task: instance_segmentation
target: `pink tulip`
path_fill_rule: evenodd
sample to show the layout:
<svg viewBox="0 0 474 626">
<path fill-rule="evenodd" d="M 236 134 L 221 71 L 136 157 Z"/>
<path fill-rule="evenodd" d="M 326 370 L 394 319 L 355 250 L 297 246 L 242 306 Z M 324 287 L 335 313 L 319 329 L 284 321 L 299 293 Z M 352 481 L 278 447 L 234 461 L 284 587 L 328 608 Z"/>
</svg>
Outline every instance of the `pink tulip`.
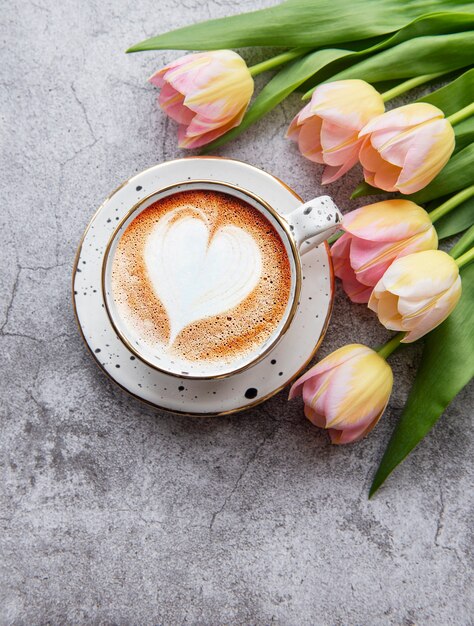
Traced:
<svg viewBox="0 0 474 626">
<path fill-rule="evenodd" d="M 344 290 L 353 302 L 362 303 L 368 302 L 373 288 L 395 259 L 419 251 L 437 248 L 438 241 L 436 232 L 426 211 L 411 201 L 405 200 L 387 200 L 362 207 L 345 215 L 343 219 L 342 227 L 346 232 L 333 245 L 331 249 L 335 273 L 342 281 Z"/>
<path fill-rule="evenodd" d="M 350 344 L 337 350 L 318 363 L 295 382 L 290 390 L 289 399 L 303 395 L 305 416 L 315 425 L 328 430 L 332 443 L 343 444 L 359 440 L 371 431 L 382 415 L 388 402 L 393 384 L 393 376 L 390 366 L 377 352 L 361 344 Z"/>
<path fill-rule="evenodd" d="M 396 260 L 382 277 L 375 287 L 368 304 L 369 308 L 376 312 L 380 322 L 388 329 L 408 332 L 401 342 L 409 343 L 416 340 L 432 330 L 448 317 L 458 302 L 462 291 L 459 269 L 454 259 L 441 250 L 430 250 L 415 253 Z"/>
<path fill-rule="evenodd" d="M 326 164 L 322 179 L 323 184 L 332 183 L 353 167 L 357 162 L 362 141 L 359 137 L 359 131 L 373 118 L 384 112 L 384 105 L 381 95 L 369 84 L 361 80 L 341 80 L 319 85 L 312 94 L 311 100 L 292 121 L 287 132 L 287 137 L 297 142 L 300 152 L 307 158 L 318 163 Z"/>
<path fill-rule="evenodd" d="M 448 161 L 454 149 L 455 139 L 453 128 L 440 109 L 428 103 L 414 103 L 391 110 L 368 122 L 358 135 L 364 140 L 361 148 L 359 158 L 364 170 L 364 176 L 367 183 L 386 191 L 398 191 L 405 194 L 413 193 L 425 187 L 440 171 Z"/>
<path fill-rule="evenodd" d="M 201 53 L 190 54 L 176 60 L 154 74 L 149 80 L 154 85 L 161 88 L 158 102 L 167 115 L 179 123 L 178 136 L 179 146 L 183 148 L 197 148 L 212 141 L 240 123 L 253 93 L 254 85 L 253 79 L 243 59 L 235 52 L 228 50 L 220 50 Z"/>
</svg>

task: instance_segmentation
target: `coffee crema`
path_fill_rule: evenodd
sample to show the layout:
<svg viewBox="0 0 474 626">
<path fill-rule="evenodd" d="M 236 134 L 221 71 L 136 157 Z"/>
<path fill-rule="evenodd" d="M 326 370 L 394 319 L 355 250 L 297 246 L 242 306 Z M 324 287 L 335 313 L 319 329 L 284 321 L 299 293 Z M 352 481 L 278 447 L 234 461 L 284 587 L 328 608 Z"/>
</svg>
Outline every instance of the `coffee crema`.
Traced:
<svg viewBox="0 0 474 626">
<path fill-rule="evenodd" d="M 272 338 L 284 316 L 291 296 L 292 284 L 291 268 L 286 247 L 275 228 L 262 213 L 241 199 L 218 191 L 198 190 L 179 192 L 157 201 L 143 211 L 127 226 L 118 243 L 112 261 L 112 294 L 117 310 L 131 337 L 157 355 L 162 354 L 171 359 L 175 358 L 184 367 L 185 363 L 231 364 L 255 354 Z"/>
</svg>

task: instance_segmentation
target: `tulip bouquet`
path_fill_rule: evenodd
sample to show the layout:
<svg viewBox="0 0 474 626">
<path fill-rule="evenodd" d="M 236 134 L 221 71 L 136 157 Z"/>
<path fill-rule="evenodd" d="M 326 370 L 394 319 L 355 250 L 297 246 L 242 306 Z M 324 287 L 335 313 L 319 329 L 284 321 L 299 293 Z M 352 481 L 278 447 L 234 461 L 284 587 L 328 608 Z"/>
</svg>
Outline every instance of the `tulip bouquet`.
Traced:
<svg viewBox="0 0 474 626">
<path fill-rule="evenodd" d="M 360 207 L 344 216 L 341 233 L 334 238 L 331 250 L 336 275 L 352 302 L 366 304 L 386 328 L 398 332 L 377 350 L 356 343 L 338 349 L 305 373 L 291 388 L 290 399 L 302 394 L 306 417 L 317 426 L 328 430 L 332 443 L 343 444 L 360 440 L 376 425 L 388 403 L 394 379 L 387 359 L 399 346 L 425 337 L 423 355 L 408 401 L 379 467 L 371 489 L 371 495 L 430 430 L 449 403 L 474 375 L 474 262 L 474 137 L 474 14 L 471 4 L 456 0 L 333 0 L 329 3 L 315 0 L 288 0 L 276 7 L 197 24 L 159 35 L 130 48 L 128 52 L 161 49 L 191 49 L 199 51 L 180 58 L 155 73 L 149 81 L 160 89 L 159 104 L 178 125 L 179 146 L 212 150 L 237 136 L 297 89 L 306 103 L 286 131 L 304 157 L 324 166 L 322 184 L 332 183 L 360 162 L 365 180 L 353 191 L 352 198 L 388 192 L 397 196 Z M 228 48 L 283 47 L 282 53 L 249 67 L 240 55 Z M 415 87 L 438 80 L 447 84 L 410 104 L 394 108 L 390 101 Z M 275 73 L 253 100 L 254 76 L 270 70 Z M 448 253 L 437 248 L 440 240 L 464 233 Z"/>
</svg>

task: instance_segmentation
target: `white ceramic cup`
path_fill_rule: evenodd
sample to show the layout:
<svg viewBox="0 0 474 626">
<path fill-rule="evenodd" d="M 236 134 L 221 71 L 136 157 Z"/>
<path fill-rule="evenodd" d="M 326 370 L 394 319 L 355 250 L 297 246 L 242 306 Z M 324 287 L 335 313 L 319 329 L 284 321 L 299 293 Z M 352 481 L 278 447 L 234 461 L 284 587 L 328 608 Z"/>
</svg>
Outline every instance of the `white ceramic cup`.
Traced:
<svg viewBox="0 0 474 626">
<path fill-rule="evenodd" d="M 298 306 L 302 278 L 301 255 L 322 243 L 338 229 L 343 216 L 329 196 L 321 196 L 302 204 L 289 214 L 282 216 L 269 205 L 264 199 L 238 186 L 221 181 L 209 180 L 190 180 L 158 190 L 145 198 L 132 208 L 114 231 L 107 247 L 103 262 L 102 281 L 104 299 L 108 315 L 119 338 L 137 357 L 155 369 L 180 378 L 205 379 L 226 377 L 251 367 L 271 351 L 282 337 L 290 325 Z M 221 192 L 241 199 L 264 215 L 278 233 L 285 247 L 291 270 L 291 283 L 290 296 L 284 314 L 275 330 L 268 339 L 249 355 L 226 362 L 216 362 L 215 367 L 207 363 L 205 368 L 198 362 L 181 361 L 157 346 L 154 350 L 125 324 L 115 303 L 112 290 L 112 262 L 119 240 L 131 222 L 142 212 L 158 200 L 187 190 L 209 190 Z"/>
</svg>

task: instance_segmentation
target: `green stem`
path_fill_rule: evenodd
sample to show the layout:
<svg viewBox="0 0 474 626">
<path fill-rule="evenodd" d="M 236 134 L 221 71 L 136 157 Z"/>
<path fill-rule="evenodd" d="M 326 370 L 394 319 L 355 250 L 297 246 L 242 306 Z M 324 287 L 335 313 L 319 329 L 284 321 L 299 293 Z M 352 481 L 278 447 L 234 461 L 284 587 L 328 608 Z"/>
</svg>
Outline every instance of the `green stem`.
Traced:
<svg viewBox="0 0 474 626">
<path fill-rule="evenodd" d="M 453 196 L 445 202 L 429 213 L 430 218 L 433 223 L 437 220 L 468 199 L 474 195 L 474 185 L 471 185 Z"/>
<path fill-rule="evenodd" d="M 420 85 L 424 84 L 433 80 L 447 73 L 445 72 L 438 73 L 418 76 L 403 82 L 389 90 L 381 94 L 383 101 L 386 102 Z"/>
<path fill-rule="evenodd" d="M 329 237 L 327 241 L 331 245 L 341 237 L 344 233 L 343 231 L 338 231 L 330 237 Z"/>
<path fill-rule="evenodd" d="M 406 334 L 405 332 L 400 332 L 393 337 L 385 344 L 376 351 L 382 358 L 387 359 L 399 346 L 401 341 Z"/>
<path fill-rule="evenodd" d="M 474 114 L 474 102 L 473 102 L 455 113 L 446 118 L 452 125 L 454 125 L 460 122 Z"/>
<path fill-rule="evenodd" d="M 456 262 L 459 268 L 461 268 L 474 260 L 474 247 L 471 248 L 471 249 L 466 252 L 456 259 Z"/>
<path fill-rule="evenodd" d="M 299 49 L 294 49 L 271 58 L 267 60 L 250 67 L 249 68 L 250 73 L 253 77 L 261 73 L 272 69 L 306 54 L 310 49 Z"/>
<path fill-rule="evenodd" d="M 470 249 L 474 244 L 474 224 L 464 233 L 457 243 L 453 246 L 449 252 L 449 255 L 455 259 L 461 256 L 465 251 Z"/>
</svg>

